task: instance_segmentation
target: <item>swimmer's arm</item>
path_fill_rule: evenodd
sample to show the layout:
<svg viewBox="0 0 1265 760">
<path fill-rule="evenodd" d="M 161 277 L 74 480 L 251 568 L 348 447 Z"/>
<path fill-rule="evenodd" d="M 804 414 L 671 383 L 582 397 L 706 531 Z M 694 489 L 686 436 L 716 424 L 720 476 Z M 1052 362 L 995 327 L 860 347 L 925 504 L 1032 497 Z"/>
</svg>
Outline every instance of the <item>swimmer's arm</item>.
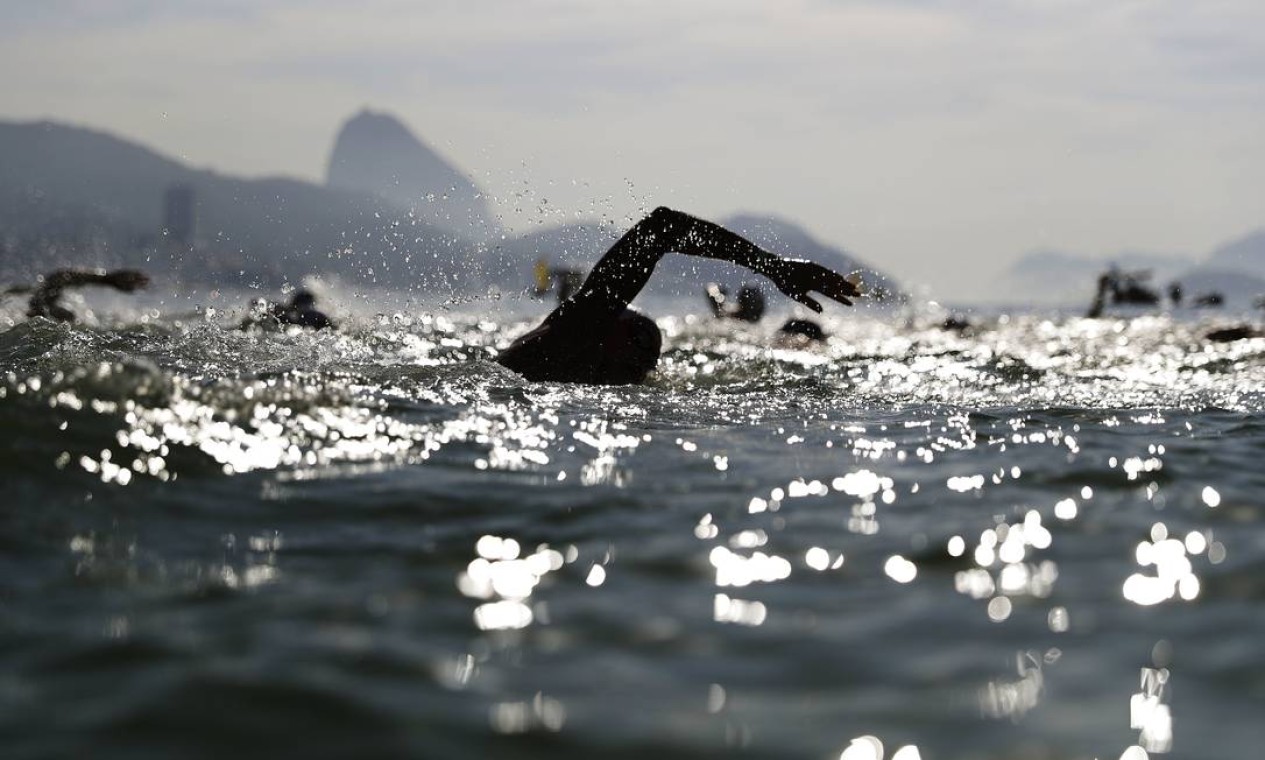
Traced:
<svg viewBox="0 0 1265 760">
<path fill-rule="evenodd" d="M 718 225 L 675 210 L 660 207 L 638 223 L 616 242 L 597 264 L 573 299 L 577 306 L 599 306 L 611 313 L 616 313 L 626 307 L 645 286 L 659 260 L 669 251 L 726 261 L 743 266 L 770 279 L 783 293 L 817 312 L 823 307 L 807 293 L 814 291 L 847 305 L 851 304 L 849 298 L 859 295 L 858 287 L 841 275 L 813 262 L 784 258 L 764 250 L 742 237 Z"/>
<path fill-rule="evenodd" d="M 58 291 L 68 288 L 90 285 L 105 285 L 127 293 L 148 285 L 149 279 L 144 273 L 134 270 L 90 270 L 64 269 L 55 271 L 43 278 L 40 289 L 46 291 Z"/>
</svg>

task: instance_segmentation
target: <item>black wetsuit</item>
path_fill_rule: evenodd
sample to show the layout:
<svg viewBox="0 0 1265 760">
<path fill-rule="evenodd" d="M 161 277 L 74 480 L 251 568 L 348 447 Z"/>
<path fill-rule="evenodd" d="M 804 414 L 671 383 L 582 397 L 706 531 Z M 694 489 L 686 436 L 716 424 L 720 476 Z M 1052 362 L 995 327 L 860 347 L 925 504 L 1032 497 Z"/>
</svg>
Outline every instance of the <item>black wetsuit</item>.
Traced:
<svg viewBox="0 0 1265 760">
<path fill-rule="evenodd" d="M 807 292 L 815 291 L 846 304 L 859 293 L 854 283 L 814 262 L 782 258 L 713 223 L 661 206 L 631 228 L 596 264 L 576 294 L 556 308 L 538 327 L 516 340 L 498 356 L 498 362 L 531 380 L 604 384 L 639 383 L 655 365 L 661 349 L 661 335 L 652 320 L 628 309 L 628 305 L 642 289 L 662 256 L 671 251 L 737 263 L 771 279 L 781 291 L 817 312 L 822 308 Z"/>
</svg>

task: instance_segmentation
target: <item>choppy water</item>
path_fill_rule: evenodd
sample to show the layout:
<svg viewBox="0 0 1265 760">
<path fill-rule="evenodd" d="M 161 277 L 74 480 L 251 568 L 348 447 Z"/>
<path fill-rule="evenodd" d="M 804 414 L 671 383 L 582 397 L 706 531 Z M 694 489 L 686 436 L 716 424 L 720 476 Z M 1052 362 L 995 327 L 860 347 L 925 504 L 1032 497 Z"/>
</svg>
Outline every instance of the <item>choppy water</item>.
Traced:
<svg viewBox="0 0 1265 760">
<path fill-rule="evenodd" d="M 0 643 L 0 744 L 5 757 L 262 756 L 899 758 L 1257 758 L 1265 741 L 1265 520 L 1265 339 L 1208 347 L 1199 337 L 1207 325 L 1160 316 L 1124 321 L 1009 317 L 964 336 L 862 310 L 841 317 L 826 348 L 773 347 L 767 331 L 663 318 L 668 351 L 647 387 L 595 388 L 527 383 L 487 359 L 525 326 L 469 313 L 365 320 L 340 334 L 243 333 L 209 322 L 158 317 L 134 326 L 19 324 L 0 334 Z"/>
</svg>

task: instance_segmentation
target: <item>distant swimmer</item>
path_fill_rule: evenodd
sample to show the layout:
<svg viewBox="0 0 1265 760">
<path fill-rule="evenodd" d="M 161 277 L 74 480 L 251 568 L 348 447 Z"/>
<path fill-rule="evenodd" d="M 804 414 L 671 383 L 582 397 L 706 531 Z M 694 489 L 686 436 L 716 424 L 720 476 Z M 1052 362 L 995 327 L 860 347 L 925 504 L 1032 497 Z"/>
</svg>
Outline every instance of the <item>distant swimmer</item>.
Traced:
<svg viewBox="0 0 1265 760">
<path fill-rule="evenodd" d="M 1197 308 L 1219 308 L 1223 306 L 1225 301 L 1224 297 L 1221 293 L 1214 291 L 1200 294 L 1193 298 L 1192 305 Z"/>
<path fill-rule="evenodd" d="M 1190 300 L 1190 304 L 1197 309 L 1214 309 L 1226 305 L 1226 297 L 1215 291 L 1209 291 L 1205 293 L 1201 293 Z M 1169 297 L 1175 307 L 1182 306 L 1182 283 L 1174 282 L 1169 288 Z"/>
<path fill-rule="evenodd" d="M 1153 289 L 1143 284 L 1142 280 L 1149 277 L 1149 272 L 1143 272 L 1122 275 L 1115 282 L 1113 288 L 1113 302 L 1118 304 L 1155 306 L 1159 304 L 1161 299 L 1158 293 Z"/>
<path fill-rule="evenodd" d="M 583 273 L 578 270 L 562 267 L 550 267 L 545 259 L 539 259 L 534 267 L 535 287 L 535 296 L 540 297 L 556 289 L 557 297 L 559 304 L 568 299 L 579 289 L 583 281 Z"/>
<path fill-rule="evenodd" d="M 1211 342 L 1217 342 L 1221 343 L 1249 339 L 1265 337 L 1265 330 L 1251 325 L 1242 324 L 1234 326 L 1225 327 L 1210 331 L 1205 335 L 1205 339 Z M 1265 308 L 1265 296 L 1261 296 L 1254 301 L 1254 305 L 1259 308 Z"/>
<path fill-rule="evenodd" d="M 793 318 L 786 321 L 779 329 L 779 334 L 785 338 L 802 342 L 823 342 L 827 336 L 820 324 L 812 320 L 797 318 Z"/>
<path fill-rule="evenodd" d="M 745 283 L 739 290 L 735 299 L 730 299 L 726 287 L 710 282 L 704 290 L 713 315 L 719 319 L 732 319 L 753 323 L 760 321 L 765 313 L 765 299 L 759 288 Z M 808 319 L 794 318 L 788 320 L 779 328 L 778 336 L 783 342 L 798 343 L 825 341 L 826 334 L 818 323 Z"/>
<path fill-rule="evenodd" d="M 765 311 L 765 298 L 758 287 L 746 284 L 740 288 L 735 299 L 731 300 L 725 287 L 714 283 L 709 283 L 704 290 L 713 315 L 718 318 L 727 318 L 754 323 L 760 321 Z"/>
<path fill-rule="evenodd" d="M 1265 337 L 1265 331 L 1249 325 L 1239 325 L 1230 327 L 1216 329 L 1209 332 L 1205 335 L 1206 340 L 1219 343 L 1236 341 L 1261 337 Z"/>
<path fill-rule="evenodd" d="M 316 296 L 310 291 L 302 289 L 295 291 L 288 305 L 263 303 L 258 305 L 256 313 L 244 320 L 241 326 L 243 330 L 253 326 L 271 326 L 292 325 L 314 329 L 333 329 L 337 326 L 327 315 L 316 308 Z"/>
<path fill-rule="evenodd" d="M 965 334 L 972 330 L 975 326 L 968 317 L 954 312 L 943 320 L 940 327 L 943 331 L 961 334 Z"/>
<path fill-rule="evenodd" d="M 1088 319 L 1101 317 L 1109 295 L 1113 305 L 1146 305 L 1153 306 L 1159 304 L 1161 299 L 1157 292 L 1145 285 L 1142 281 L 1150 277 L 1150 271 L 1143 271 L 1130 273 L 1122 272 L 1113 266 L 1105 273 L 1099 277 L 1095 296 L 1087 313 Z"/>
<path fill-rule="evenodd" d="M 1178 281 L 1173 281 L 1169 287 L 1169 296 L 1174 308 L 1180 307 L 1182 305 L 1183 297 L 1183 289 L 1181 283 Z"/>
<path fill-rule="evenodd" d="M 615 243 L 597 263 L 576 294 L 558 306 L 538 327 L 516 340 L 498 356 L 499 363 L 533 381 L 548 381 L 596 384 L 639 384 L 656 365 L 662 348 L 662 335 L 653 320 L 627 307 L 647 283 L 659 260 L 670 251 L 736 263 L 768 278 L 784 294 L 818 313 L 823 307 L 808 293 L 815 292 L 846 305 L 860 293 L 855 283 L 817 263 L 780 257 L 713 223 L 662 206 L 637 223 Z"/>
<path fill-rule="evenodd" d="M 36 286 L 17 286 L 6 289 L 5 294 L 21 294 L 30 293 L 27 316 L 31 318 L 40 317 L 66 322 L 76 322 L 76 315 L 60 302 L 66 290 L 90 285 L 104 285 L 123 292 L 131 292 L 149 285 L 149 277 L 137 270 L 118 270 L 108 271 L 101 269 L 90 270 L 62 269 L 43 276 Z"/>
</svg>

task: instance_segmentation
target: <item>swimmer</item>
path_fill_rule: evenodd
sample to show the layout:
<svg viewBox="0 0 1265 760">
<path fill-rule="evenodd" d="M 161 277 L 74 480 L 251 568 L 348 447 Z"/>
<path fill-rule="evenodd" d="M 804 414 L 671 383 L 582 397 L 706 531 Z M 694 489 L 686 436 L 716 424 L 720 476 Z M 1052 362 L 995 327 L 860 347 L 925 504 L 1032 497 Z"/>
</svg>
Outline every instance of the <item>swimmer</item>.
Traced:
<svg viewBox="0 0 1265 760">
<path fill-rule="evenodd" d="M 337 326 L 327 315 L 315 308 L 316 298 L 312 292 L 305 289 L 299 289 L 293 295 L 288 305 L 274 304 L 257 304 L 257 314 L 243 321 L 241 328 L 245 329 L 257 325 L 292 325 L 320 330 L 328 328 L 333 329 Z"/>
<path fill-rule="evenodd" d="M 779 329 L 779 335 L 790 342 L 809 343 L 825 341 L 827 336 L 820 324 L 812 320 L 797 318 L 793 318 L 786 321 Z"/>
<path fill-rule="evenodd" d="M 1106 299 L 1109 294 L 1113 305 L 1144 305 L 1151 306 L 1158 305 L 1161 299 L 1158 293 L 1142 283 L 1150 277 L 1150 272 L 1145 270 L 1129 273 L 1121 271 L 1113 265 L 1108 271 L 1099 277 L 1097 290 L 1086 317 L 1092 319 L 1101 317 L 1106 303 Z"/>
<path fill-rule="evenodd" d="M 752 323 L 759 322 L 765 312 L 765 300 L 758 287 L 744 284 L 739 290 L 734 304 L 728 304 L 728 292 L 724 287 L 710 282 L 705 289 L 706 296 L 713 315 L 718 318 L 729 318 Z"/>
<path fill-rule="evenodd" d="M 1234 326 L 1216 329 L 1209 332 L 1205 335 L 1205 339 L 1210 342 L 1222 343 L 1261 337 L 1265 337 L 1265 331 L 1249 325 L 1238 325 Z"/>
<path fill-rule="evenodd" d="M 31 318 L 42 317 L 64 322 L 76 322 L 76 315 L 61 303 L 65 290 L 90 285 L 104 285 L 123 292 L 132 292 L 149 284 L 148 276 L 136 270 L 89 270 L 61 269 L 44 276 L 37 286 L 17 286 L 6 289 L 5 294 L 30 293 L 27 316 Z"/>
<path fill-rule="evenodd" d="M 736 263 L 768 278 L 784 294 L 818 313 L 823 306 L 808 293 L 815 292 L 848 306 L 859 291 L 855 283 L 815 262 L 780 257 L 717 225 L 661 206 L 636 224 L 605 253 L 574 296 L 557 307 L 538 327 L 513 342 L 496 360 L 529 380 L 601 384 L 639 384 L 656 365 L 662 346 L 662 335 L 653 320 L 627 307 L 647 283 L 658 261 L 670 251 Z"/>
<path fill-rule="evenodd" d="M 720 319 L 733 319 L 753 323 L 760 321 L 765 313 L 765 299 L 758 287 L 746 284 L 739 289 L 735 304 L 728 303 L 728 292 L 724 287 L 715 283 L 709 283 L 704 290 L 714 316 Z M 786 321 L 778 330 L 779 343 L 790 345 L 802 345 L 806 343 L 821 342 L 825 340 L 826 335 L 820 324 L 808 319 L 793 318 Z"/>
<path fill-rule="evenodd" d="M 1174 308 L 1178 308 L 1182 306 L 1183 296 L 1184 294 L 1182 285 L 1179 281 L 1175 281 L 1170 284 L 1168 292 L 1170 299 Z"/>
<path fill-rule="evenodd" d="M 1219 308 L 1223 306 L 1225 301 L 1223 294 L 1215 291 L 1210 291 L 1196 296 L 1192 301 L 1192 305 L 1197 308 Z"/>
</svg>

